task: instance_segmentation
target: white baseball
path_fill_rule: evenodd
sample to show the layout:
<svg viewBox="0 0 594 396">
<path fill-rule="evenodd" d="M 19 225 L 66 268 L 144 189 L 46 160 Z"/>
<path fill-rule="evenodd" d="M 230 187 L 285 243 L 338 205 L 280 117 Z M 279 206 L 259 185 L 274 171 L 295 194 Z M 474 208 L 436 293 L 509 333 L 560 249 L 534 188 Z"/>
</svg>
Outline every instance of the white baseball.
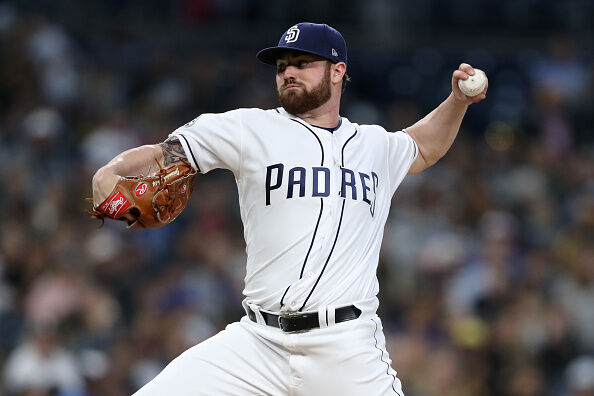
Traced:
<svg viewBox="0 0 594 396">
<path fill-rule="evenodd" d="M 480 69 L 474 68 L 475 74 L 469 77 L 465 80 L 460 79 L 458 82 L 458 86 L 463 93 L 468 96 L 476 96 L 483 92 L 487 82 L 486 74 Z"/>
</svg>

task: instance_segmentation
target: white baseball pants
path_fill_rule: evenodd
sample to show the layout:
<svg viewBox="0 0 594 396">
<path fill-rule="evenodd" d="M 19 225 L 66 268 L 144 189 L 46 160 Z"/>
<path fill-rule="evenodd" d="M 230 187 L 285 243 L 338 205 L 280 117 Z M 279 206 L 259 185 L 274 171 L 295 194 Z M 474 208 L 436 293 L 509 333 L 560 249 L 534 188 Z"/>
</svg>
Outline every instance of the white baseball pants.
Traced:
<svg viewBox="0 0 594 396">
<path fill-rule="evenodd" d="M 391 361 L 386 350 L 381 321 L 376 314 L 363 312 L 359 318 L 325 327 L 297 333 L 285 333 L 279 329 L 253 322 L 246 317 L 230 325 L 213 337 L 189 349 L 176 358 L 156 377 L 133 396 L 161 396 L 165 395 L 182 396 L 256 395 L 291 396 L 341 395 L 366 396 L 382 395 L 404 396 L 400 382 L 391 366 Z"/>
</svg>

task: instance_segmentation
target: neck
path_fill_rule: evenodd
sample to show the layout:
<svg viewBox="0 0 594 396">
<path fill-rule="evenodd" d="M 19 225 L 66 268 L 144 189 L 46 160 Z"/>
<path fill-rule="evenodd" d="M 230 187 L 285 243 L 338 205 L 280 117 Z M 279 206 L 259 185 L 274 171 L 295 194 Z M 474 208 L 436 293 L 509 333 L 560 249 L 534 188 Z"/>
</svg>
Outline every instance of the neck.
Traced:
<svg viewBox="0 0 594 396">
<path fill-rule="evenodd" d="M 333 128 L 337 126 L 339 121 L 339 101 L 334 101 L 330 100 L 321 106 L 306 113 L 296 115 L 304 121 L 310 124 L 326 128 Z"/>
</svg>

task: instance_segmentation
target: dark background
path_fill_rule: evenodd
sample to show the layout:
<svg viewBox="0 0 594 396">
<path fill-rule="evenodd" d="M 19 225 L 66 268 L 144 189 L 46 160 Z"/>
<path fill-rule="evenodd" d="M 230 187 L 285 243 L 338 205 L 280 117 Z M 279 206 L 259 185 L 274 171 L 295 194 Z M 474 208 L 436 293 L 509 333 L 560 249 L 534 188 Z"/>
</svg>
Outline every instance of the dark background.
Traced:
<svg viewBox="0 0 594 396">
<path fill-rule="evenodd" d="M 592 1 L 368 0 L 279 2 L 254 0 L 94 1 L 47 1 L 0 2 L 0 384 L 0 395 L 129 395 L 149 380 L 175 356 L 240 317 L 245 257 L 234 179 L 230 173 L 214 171 L 199 178 L 191 203 L 178 220 L 163 229 L 131 232 L 110 221 L 101 229 L 84 214 L 93 172 L 121 151 L 142 144 L 161 142 L 173 130 L 204 112 L 218 112 L 240 107 L 277 107 L 273 69 L 256 61 L 255 52 L 276 43 L 285 29 L 300 21 L 326 22 L 344 33 L 349 49 L 348 74 L 353 78 L 343 98 L 342 115 L 357 123 L 379 123 L 391 131 L 410 126 L 448 96 L 452 71 L 463 61 L 486 71 L 490 84 L 487 100 L 470 107 L 455 145 L 441 162 L 421 174 L 407 178 L 397 192 L 386 229 L 379 269 L 381 312 L 391 358 L 408 396 L 488 396 L 594 395 L 594 171 Z"/>
</svg>

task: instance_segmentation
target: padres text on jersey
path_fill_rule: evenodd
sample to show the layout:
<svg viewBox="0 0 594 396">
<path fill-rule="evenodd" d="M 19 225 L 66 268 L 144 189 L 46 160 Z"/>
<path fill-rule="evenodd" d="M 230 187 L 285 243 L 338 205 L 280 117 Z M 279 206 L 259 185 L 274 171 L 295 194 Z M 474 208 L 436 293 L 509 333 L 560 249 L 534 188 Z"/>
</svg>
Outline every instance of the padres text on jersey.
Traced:
<svg viewBox="0 0 594 396">
<path fill-rule="evenodd" d="M 343 117 L 334 130 L 313 126 L 279 108 L 270 110 L 240 109 L 220 114 L 204 114 L 171 134 L 178 137 L 194 167 L 204 174 L 217 167 L 233 171 L 238 188 L 240 209 L 247 249 L 247 269 L 244 293 L 248 301 L 270 311 L 313 311 L 321 304 L 338 306 L 375 297 L 378 291 L 376 272 L 381 242 L 392 196 L 419 152 L 415 142 L 405 131 L 389 132 L 377 125 L 358 125 Z"/>
</svg>

